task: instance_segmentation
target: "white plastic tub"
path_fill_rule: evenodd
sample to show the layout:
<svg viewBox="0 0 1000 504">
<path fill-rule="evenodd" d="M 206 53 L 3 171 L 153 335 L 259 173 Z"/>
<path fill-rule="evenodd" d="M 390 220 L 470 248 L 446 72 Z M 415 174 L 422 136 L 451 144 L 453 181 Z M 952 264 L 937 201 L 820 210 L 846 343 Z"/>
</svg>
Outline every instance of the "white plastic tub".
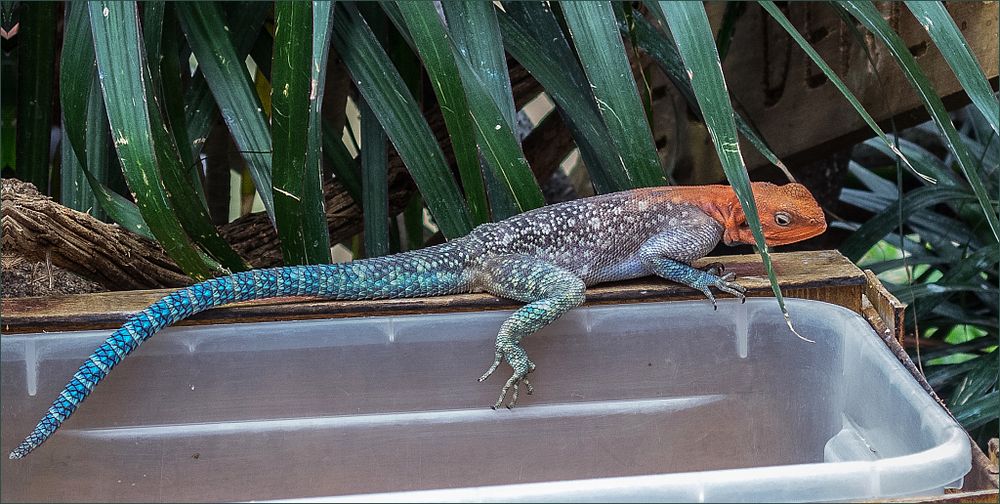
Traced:
<svg viewBox="0 0 1000 504">
<path fill-rule="evenodd" d="M 111 374 L 52 439 L 25 460 L 0 462 L 3 501 L 235 501 L 344 497 L 348 500 L 815 501 L 940 494 L 946 486 L 957 486 L 971 467 L 966 433 L 925 394 L 859 315 L 819 301 L 788 300 L 798 331 L 818 343 L 804 343 L 788 331 L 773 299 L 750 299 L 745 305 L 723 300 L 715 313 L 707 301 L 633 304 L 578 309 L 524 343 L 539 369 L 530 376 L 537 391 L 512 410 L 489 410 L 510 370 L 505 365 L 486 384 L 475 381 L 492 361 L 494 334 L 509 311 L 169 328 L 149 341 Z M 10 450 L 27 434 L 69 377 L 109 331 L 2 336 L 2 450 Z"/>
</svg>

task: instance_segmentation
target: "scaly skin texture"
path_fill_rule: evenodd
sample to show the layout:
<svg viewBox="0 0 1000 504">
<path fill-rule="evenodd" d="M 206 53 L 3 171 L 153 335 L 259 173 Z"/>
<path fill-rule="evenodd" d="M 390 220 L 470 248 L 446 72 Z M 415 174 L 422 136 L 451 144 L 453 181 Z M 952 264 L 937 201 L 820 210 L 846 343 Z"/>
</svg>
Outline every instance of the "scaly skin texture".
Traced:
<svg viewBox="0 0 1000 504">
<path fill-rule="evenodd" d="M 466 236 L 441 245 L 385 257 L 331 265 L 285 267 L 244 272 L 199 283 L 166 296 L 132 317 L 85 361 L 29 436 L 9 454 L 11 459 L 22 458 L 50 437 L 115 365 L 160 329 L 209 308 L 239 301 L 290 296 L 315 296 L 350 300 L 429 296 L 481 291 L 527 303 L 500 325 L 493 362 L 480 381 L 487 379 L 505 360 L 513 370 L 493 408 L 499 407 L 510 391 L 509 408 L 516 403 L 521 383 L 529 394 L 533 391 L 527 376 L 535 367 L 519 342 L 585 301 L 585 286 L 654 274 L 697 289 L 715 303 L 710 286 L 743 299 L 744 288 L 732 281 L 732 273 L 723 275 L 721 264 L 700 271 L 689 264 L 709 253 L 721 239 L 729 244 L 754 242 L 735 194 L 729 186 L 711 186 L 647 188 L 602 195 L 544 207 L 499 222 L 480 226 Z M 823 212 L 803 185 L 751 184 L 768 246 L 783 245 L 816 236 L 826 229 Z"/>
</svg>

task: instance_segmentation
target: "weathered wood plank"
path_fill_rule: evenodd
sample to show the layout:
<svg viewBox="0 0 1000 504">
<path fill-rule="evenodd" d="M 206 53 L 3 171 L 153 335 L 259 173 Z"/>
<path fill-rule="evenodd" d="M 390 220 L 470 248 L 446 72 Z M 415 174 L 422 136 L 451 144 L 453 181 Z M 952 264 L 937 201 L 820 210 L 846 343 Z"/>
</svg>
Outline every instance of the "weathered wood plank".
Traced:
<svg viewBox="0 0 1000 504">
<path fill-rule="evenodd" d="M 813 160 L 874 135 L 850 105 L 790 37 L 758 5 L 749 5 L 737 24 L 730 52 L 724 64 L 728 85 L 736 101 L 785 163 L 790 166 Z M 809 2 L 793 3 L 787 5 L 786 15 L 846 83 L 873 117 L 889 132 L 889 118 L 895 118 L 897 129 L 928 119 L 919 99 L 882 43 L 866 35 L 865 44 L 876 66 L 871 66 L 863 48 L 851 33 L 850 29 L 828 4 Z M 964 105 L 968 100 L 952 71 L 923 28 L 901 2 L 878 2 L 877 7 L 901 36 L 949 109 Z M 946 6 L 995 89 L 998 75 L 998 2 L 948 2 Z M 768 164 L 750 145 L 744 144 L 742 150 L 750 167 Z M 713 21 L 721 20 L 723 5 L 708 2 Z"/>
<path fill-rule="evenodd" d="M 904 313 L 907 305 L 901 302 L 885 288 L 874 272 L 870 270 L 863 270 L 866 278 L 865 296 L 877 313 L 886 331 L 902 346 L 905 342 L 905 332 Z M 876 330 L 881 329 L 876 326 Z"/>
<path fill-rule="evenodd" d="M 465 294 L 448 296 L 370 301 L 333 301 L 314 298 L 285 298 L 239 303 L 206 311 L 180 323 L 186 325 L 320 318 L 330 318 L 485 310 L 503 310 L 516 308 L 519 304 L 484 294 Z M 171 291 L 167 290 L 146 290 L 35 298 L 3 299 L 0 325 L 4 334 L 109 328 L 118 327 L 129 315 L 144 308 Z M 866 283 L 864 273 L 836 251 L 774 253 L 774 263 L 785 296 L 827 301 L 860 312 L 861 293 Z M 587 304 L 605 304 L 696 299 L 704 299 L 700 293 L 683 286 L 650 277 L 633 281 L 597 286 L 587 291 Z M 758 256 L 754 255 L 706 257 L 698 265 L 716 261 L 726 264 L 727 271 L 735 272 L 740 283 L 747 287 L 749 296 L 772 296 L 771 290 Z"/>
</svg>

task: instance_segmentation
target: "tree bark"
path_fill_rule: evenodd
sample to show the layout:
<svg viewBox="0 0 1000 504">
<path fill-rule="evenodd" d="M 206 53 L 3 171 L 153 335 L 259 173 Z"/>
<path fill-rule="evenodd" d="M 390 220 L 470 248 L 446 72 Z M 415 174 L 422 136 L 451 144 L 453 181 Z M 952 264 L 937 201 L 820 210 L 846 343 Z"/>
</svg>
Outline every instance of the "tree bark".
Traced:
<svg viewBox="0 0 1000 504">
<path fill-rule="evenodd" d="M 119 226 L 102 222 L 85 213 L 65 207 L 40 194 L 33 185 L 13 179 L 3 179 L 0 188 L 2 240 L 3 255 L 16 255 L 32 261 L 45 261 L 47 255 L 54 265 L 67 269 L 109 288 L 131 289 L 174 287 L 191 283 L 157 243 L 127 231 Z"/>
</svg>

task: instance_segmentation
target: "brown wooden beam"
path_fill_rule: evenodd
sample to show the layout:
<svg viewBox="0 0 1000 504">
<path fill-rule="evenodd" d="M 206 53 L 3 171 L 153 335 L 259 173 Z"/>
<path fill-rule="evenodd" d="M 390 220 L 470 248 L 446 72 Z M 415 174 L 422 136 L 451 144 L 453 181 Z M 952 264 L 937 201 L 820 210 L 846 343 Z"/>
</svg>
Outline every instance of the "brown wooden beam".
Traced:
<svg viewBox="0 0 1000 504">
<path fill-rule="evenodd" d="M 367 301 L 333 301 L 314 298 L 283 298 L 241 303 L 209 310 L 177 324 L 188 325 L 303 319 L 438 313 L 486 310 L 507 310 L 516 308 L 519 304 L 485 294 L 464 294 L 438 297 Z M 171 290 L 145 290 L 31 298 L 5 299 L 1 303 L 3 334 L 93 329 L 112 329 L 121 325 L 128 316 L 143 309 Z M 866 284 L 865 274 L 837 251 L 773 253 L 773 261 L 785 296 L 827 301 L 860 312 L 862 292 Z M 632 281 L 598 286 L 587 290 L 587 304 L 605 304 L 683 300 L 705 300 L 701 293 L 680 285 L 649 277 Z M 772 296 L 771 289 L 757 254 L 706 258 L 697 265 L 721 261 L 748 290 L 748 296 Z"/>
<path fill-rule="evenodd" d="M 828 155 L 874 135 L 850 105 L 791 38 L 757 5 L 748 5 L 743 17 L 738 21 L 730 52 L 724 64 L 729 89 L 747 118 L 756 125 L 778 155 L 790 168 Z M 883 44 L 867 34 L 863 41 L 875 63 L 874 69 L 870 64 L 863 47 L 852 34 L 850 29 L 828 4 L 809 2 L 788 2 L 785 14 L 855 94 L 871 115 L 889 132 L 889 118 L 894 118 L 898 129 L 928 120 L 921 101 Z M 890 24 L 901 36 L 949 109 L 960 107 L 969 102 L 953 72 L 925 31 L 902 2 L 881 2 L 876 4 Z M 998 80 L 998 2 L 948 2 L 946 6 L 995 90 Z M 768 163 L 745 141 L 741 147 L 749 166 L 757 167 Z M 721 20 L 723 5 L 708 2 L 712 20 Z M 857 31 L 868 34 L 860 25 Z"/>
</svg>

